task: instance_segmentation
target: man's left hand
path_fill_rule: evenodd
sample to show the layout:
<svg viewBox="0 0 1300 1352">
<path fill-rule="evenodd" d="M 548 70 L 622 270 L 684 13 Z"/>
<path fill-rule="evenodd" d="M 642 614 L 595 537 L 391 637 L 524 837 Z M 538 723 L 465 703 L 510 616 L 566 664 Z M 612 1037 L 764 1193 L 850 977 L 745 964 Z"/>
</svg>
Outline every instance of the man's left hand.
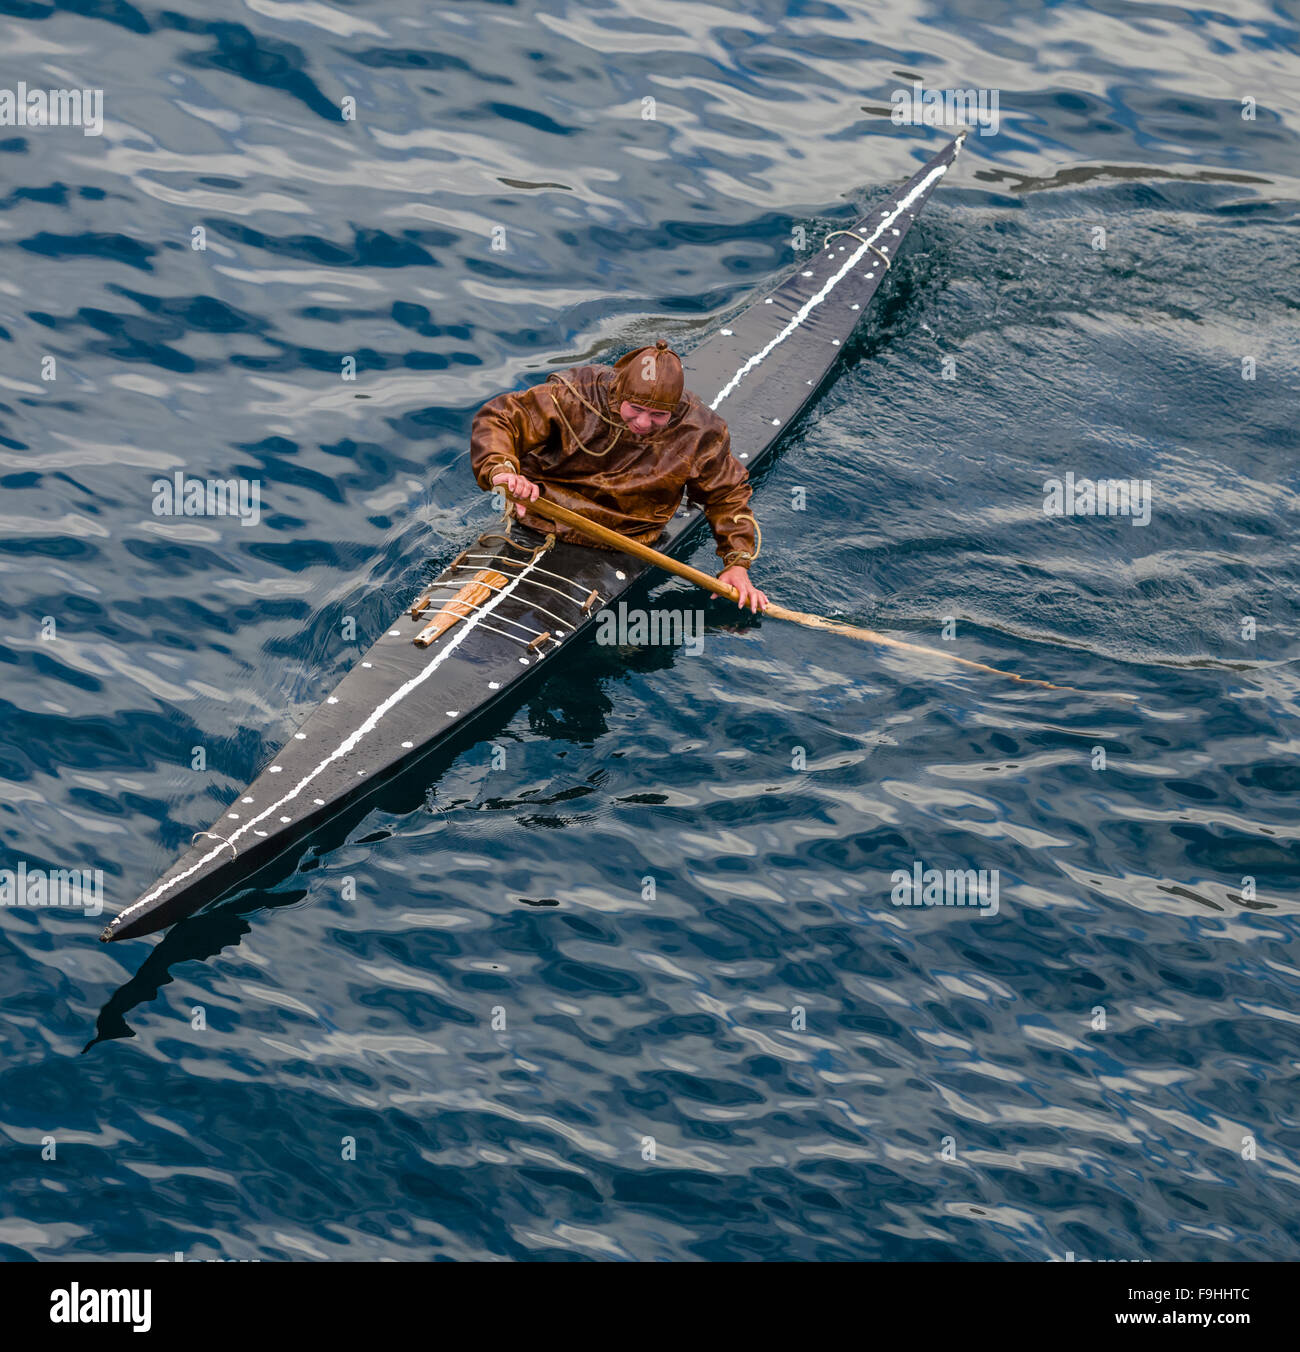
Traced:
<svg viewBox="0 0 1300 1352">
<path fill-rule="evenodd" d="M 750 580 L 748 570 L 740 565 L 733 565 L 718 575 L 718 580 L 736 590 L 738 594 L 737 603 L 740 608 L 747 606 L 755 613 L 766 609 L 769 603 L 765 594 L 754 586 Z"/>
</svg>

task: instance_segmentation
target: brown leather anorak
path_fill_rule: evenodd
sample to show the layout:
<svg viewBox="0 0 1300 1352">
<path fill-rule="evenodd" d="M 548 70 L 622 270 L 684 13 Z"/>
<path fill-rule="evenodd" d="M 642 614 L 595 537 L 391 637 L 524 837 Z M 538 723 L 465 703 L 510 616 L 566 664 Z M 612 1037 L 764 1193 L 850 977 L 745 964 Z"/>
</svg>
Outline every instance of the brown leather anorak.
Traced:
<svg viewBox="0 0 1300 1352">
<path fill-rule="evenodd" d="M 471 435 L 471 464 L 480 487 L 492 489 L 491 476 L 503 469 L 519 473 L 541 486 L 546 498 L 645 544 L 653 544 L 676 511 L 684 493 L 692 504 L 702 507 L 713 531 L 724 565 L 749 565 L 758 552 L 757 525 L 749 509 L 751 493 L 747 472 L 731 452 L 729 431 L 723 419 L 686 391 L 664 427 L 642 437 L 632 432 L 612 405 L 616 372 L 611 366 L 583 365 L 550 375 L 543 384 L 489 400 L 474 416 Z M 555 531 L 560 538 L 589 546 L 591 541 L 561 524 L 526 514 L 523 523 L 543 532 Z"/>
</svg>

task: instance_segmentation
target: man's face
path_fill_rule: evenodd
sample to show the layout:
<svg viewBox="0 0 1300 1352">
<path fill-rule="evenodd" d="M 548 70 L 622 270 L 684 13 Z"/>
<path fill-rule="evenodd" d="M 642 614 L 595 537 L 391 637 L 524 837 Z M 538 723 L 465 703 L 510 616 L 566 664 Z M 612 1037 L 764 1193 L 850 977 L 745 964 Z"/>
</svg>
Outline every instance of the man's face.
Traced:
<svg viewBox="0 0 1300 1352">
<path fill-rule="evenodd" d="M 646 408 L 625 400 L 620 404 L 619 414 L 628 426 L 636 435 L 645 436 L 665 426 L 671 420 L 671 414 L 666 411 Z"/>
</svg>

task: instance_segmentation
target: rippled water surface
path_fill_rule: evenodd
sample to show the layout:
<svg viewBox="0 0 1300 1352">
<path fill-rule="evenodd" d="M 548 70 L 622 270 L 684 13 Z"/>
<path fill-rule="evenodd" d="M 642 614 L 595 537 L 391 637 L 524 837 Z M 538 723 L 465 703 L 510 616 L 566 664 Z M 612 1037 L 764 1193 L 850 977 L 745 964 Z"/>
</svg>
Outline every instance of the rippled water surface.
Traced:
<svg viewBox="0 0 1300 1352">
<path fill-rule="evenodd" d="M 70 6 L 0 1 L 0 87 L 102 87 L 105 129 L 0 127 L 0 821 L 4 867 L 102 867 L 111 912 L 136 895 L 232 800 L 426 576 L 492 519 L 467 470 L 467 425 L 487 396 L 663 333 L 684 346 L 793 262 L 796 227 L 814 244 L 934 153 L 943 133 L 889 123 L 890 92 L 911 82 L 999 90 L 1000 132 L 975 136 L 927 209 L 831 389 L 789 439 L 759 487 L 760 581 L 774 597 L 1068 687 L 1046 691 L 708 606 L 703 653 L 584 648 L 272 891 L 246 893 L 154 940 L 100 946 L 101 919 L 29 907 L 1 913 L 0 1250 L 7 1257 L 810 1259 L 1300 1258 L 1297 670 L 1300 104 L 1295 7 L 1245 1 L 1224 12 L 1161 4 L 701 4 L 279 3 Z M 998 915 L 893 906 L 891 873 L 915 864 L 999 871 Z M 176 473 L 261 481 L 260 522 L 154 516 L 151 483 Z M 1151 522 L 1044 515 L 1044 481 L 1066 475 L 1150 480 Z"/>
</svg>

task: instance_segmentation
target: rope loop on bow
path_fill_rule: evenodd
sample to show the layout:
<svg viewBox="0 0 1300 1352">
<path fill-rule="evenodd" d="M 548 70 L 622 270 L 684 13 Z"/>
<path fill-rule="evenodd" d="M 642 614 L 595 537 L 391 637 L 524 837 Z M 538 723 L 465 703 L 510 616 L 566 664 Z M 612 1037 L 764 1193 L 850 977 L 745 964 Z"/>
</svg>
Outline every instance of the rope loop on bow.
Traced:
<svg viewBox="0 0 1300 1352">
<path fill-rule="evenodd" d="M 830 241 L 836 237 L 846 235 L 853 238 L 877 255 L 887 270 L 891 267 L 891 261 L 886 254 L 872 243 L 851 230 L 838 230 L 828 235 L 823 242 L 829 248 Z"/>
<path fill-rule="evenodd" d="M 238 859 L 238 851 L 231 841 L 216 834 L 210 831 L 196 831 L 191 838 L 191 846 L 193 846 L 196 840 L 201 837 L 212 838 L 229 847 L 232 851 L 232 855 Z"/>
</svg>

